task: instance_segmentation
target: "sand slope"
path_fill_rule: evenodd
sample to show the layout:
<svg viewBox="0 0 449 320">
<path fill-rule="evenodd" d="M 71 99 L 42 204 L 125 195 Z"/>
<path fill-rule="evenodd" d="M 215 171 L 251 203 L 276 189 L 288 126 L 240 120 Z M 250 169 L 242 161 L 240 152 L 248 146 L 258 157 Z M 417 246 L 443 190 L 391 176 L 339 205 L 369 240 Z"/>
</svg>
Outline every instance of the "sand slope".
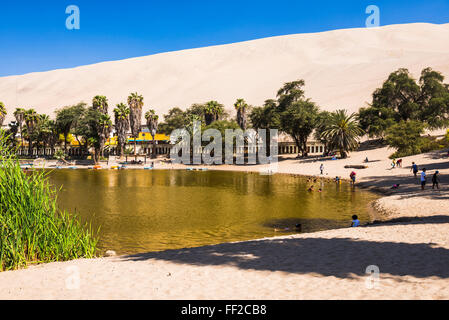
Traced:
<svg viewBox="0 0 449 320">
<path fill-rule="evenodd" d="M 184 108 L 195 102 L 204 102 L 215 98 L 231 109 L 236 98 L 244 97 L 252 105 L 261 105 L 264 100 L 274 97 L 278 88 L 285 82 L 301 78 L 306 79 L 306 95 L 327 109 L 346 108 L 354 111 L 370 100 L 371 94 L 386 78 L 390 72 L 402 67 L 409 68 L 417 78 L 422 68 L 430 66 L 449 76 L 449 25 L 417 24 L 404 24 L 371 29 L 351 29 L 312 34 L 303 34 L 282 36 L 232 44 L 173 52 L 113 62 L 109 62 L 69 69 L 0 78 L 0 100 L 7 104 L 10 121 L 13 109 L 18 106 L 35 107 L 38 112 L 52 114 L 56 108 L 82 101 L 89 102 L 97 94 L 107 95 L 111 106 L 125 100 L 129 93 L 136 91 L 144 95 L 147 109 L 151 106 L 161 115 L 174 105 Z"/>
</svg>

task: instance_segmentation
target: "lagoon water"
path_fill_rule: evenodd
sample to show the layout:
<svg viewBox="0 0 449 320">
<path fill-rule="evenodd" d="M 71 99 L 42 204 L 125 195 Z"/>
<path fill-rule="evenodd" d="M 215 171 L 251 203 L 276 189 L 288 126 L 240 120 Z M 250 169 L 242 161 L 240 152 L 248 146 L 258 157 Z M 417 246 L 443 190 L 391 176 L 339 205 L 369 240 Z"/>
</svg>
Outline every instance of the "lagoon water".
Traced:
<svg viewBox="0 0 449 320">
<path fill-rule="evenodd" d="M 226 242 L 247 240 L 296 233 L 292 231 L 275 232 L 274 229 L 294 228 L 295 224 L 302 223 L 302 233 L 336 228 L 347 227 L 351 224 L 351 216 L 356 213 L 362 222 L 368 220 L 369 203 L 378 197 L 372 193 L 352 188 L 347 182 L 339 185 L 333 182 L 316 181 L 315 190 L 322 188 L 323 192 L 311 192 L 307 190 L 312 183 L 306 179 L 285 175 L 266 176 L 255 173 L 212 171 L 197 172 L 174 170 L 161 171 L 127 170 L 120 171 L 56 170 L 49 174 L 51 183 L 61 190 L 57 199 L 60 208 L 77 214 L 83 222 L 89 222 L 96 231 L 99 227 L 99 245 L 101 250 L 114 250 L 119 254 L 126 254 L 201 246 Z"/>
</svg>

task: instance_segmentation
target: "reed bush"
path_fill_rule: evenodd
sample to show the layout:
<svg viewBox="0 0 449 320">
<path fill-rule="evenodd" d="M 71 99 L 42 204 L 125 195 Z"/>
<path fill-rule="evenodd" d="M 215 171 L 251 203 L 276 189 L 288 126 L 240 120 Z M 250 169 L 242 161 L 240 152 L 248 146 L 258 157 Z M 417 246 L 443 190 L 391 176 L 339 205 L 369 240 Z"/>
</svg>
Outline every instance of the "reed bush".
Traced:
<svg viewBox="0 0 449 320">
<path fill-rule="evenodd" d="M 57 191 L 53 189 L 48 180 L 47 173 L 43 171 L 33 171 L 26 173 L 22 170 L 18 161 L 7 145 L 7 140 L 4 134 L 0 132 L 0 271 L 20 268 L 31 264 L 70 260 L 80 258 L 94 258 L 96 252 L 97 240 L 88 224 L 82 225 L 75 215 L 59 210 L 56 203 Z"/>
</svg>

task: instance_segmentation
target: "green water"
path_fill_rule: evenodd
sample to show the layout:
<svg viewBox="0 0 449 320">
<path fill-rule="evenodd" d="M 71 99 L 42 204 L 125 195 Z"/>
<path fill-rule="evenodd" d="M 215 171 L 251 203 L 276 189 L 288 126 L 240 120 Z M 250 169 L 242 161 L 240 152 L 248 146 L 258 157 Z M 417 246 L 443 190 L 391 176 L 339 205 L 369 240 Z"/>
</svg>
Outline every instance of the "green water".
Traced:
<svg viewBox="0 0 449 320">
<path fill-rule="evenodd" d="M 373 194 L 359 189 L 354 189 L 348 184 L 337 185 L 333 182 L 316 181 L 315 189 L 323 188 L 323 193 L 306 191 L 311 184 L 307 179 L 283 175 L 265 176 L 254 173 L 212 171 L 198 172 L 169 170 L 164 171 L 123 170 L 119 171 L 57 170 L 50 173 L 50 180 L 56 187 L 63 187 L 58 198 L 59 206 L 71 212 L 76 212 L 84 222 L 91 222 L 95 230 L 100 226 L 99 245 L 101 250 L 114 250 L 120 254 L 125 254 L 200 246 L 225 242 L 245 240 L 288 234 L 284 232 L 275 232 L 274 228 L 293 228 L 297 222 L 303 225 L 303 233 L 350 226 L 352 214 L 357 214 L 362 222 L 368 220 L 368 204 L 377 197 Z"/>
</svg>

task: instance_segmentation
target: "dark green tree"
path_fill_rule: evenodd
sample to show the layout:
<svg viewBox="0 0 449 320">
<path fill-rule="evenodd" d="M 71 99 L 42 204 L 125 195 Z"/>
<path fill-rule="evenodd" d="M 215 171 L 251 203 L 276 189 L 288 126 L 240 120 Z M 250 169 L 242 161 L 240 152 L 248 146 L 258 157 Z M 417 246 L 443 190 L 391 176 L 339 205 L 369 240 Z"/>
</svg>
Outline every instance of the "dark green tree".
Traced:
<svg viewBox="0 0 449 320">
<path fill-rule="evenodd" d="M 421 136 L 424 132 L 425 126 L 422 121 L 401 121 L 394 125 L 387 130 L 386 141 L 389 145 L 397 150 L 396 155 L 399 156 L 406 156 L 415 154 L 419 154 L 421 151 L 422 141 L 423 141 Z"/>
</svg>

